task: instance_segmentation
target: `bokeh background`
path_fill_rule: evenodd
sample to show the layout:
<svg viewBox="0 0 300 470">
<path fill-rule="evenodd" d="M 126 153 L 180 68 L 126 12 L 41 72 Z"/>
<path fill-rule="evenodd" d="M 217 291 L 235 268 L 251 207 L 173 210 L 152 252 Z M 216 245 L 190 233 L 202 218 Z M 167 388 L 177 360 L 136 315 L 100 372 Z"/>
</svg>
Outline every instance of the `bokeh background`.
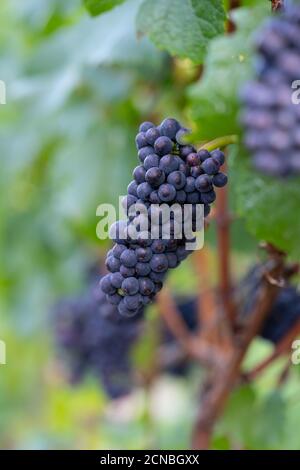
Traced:
<svg viewBox="0 0 300 470">
<path fill-rule="evenodd" d="M 85 289 L 86 274 L 95 260 L 103 257 L 108 246 L 96 239 L 96 207 L 102 202 L 117 204 L 119 194 L 124 194 L 136 161 L 134 139 L 139 123 L 145 120 L 161 121 L 165 116 L 174 116 L 187 125 L 194 126 L 189 110 L 189 100 L 201 75 L 201 68 L 188 60 L 175 59 L 157 48 L 145 37 L 137 38 L 134 20 L 140 0 L 129 0 L 121 6 L 97 18 L 90 18 L 79 0 L 2 0 L 0 4 L 0 78 L 7 84 L 7 105 L 0 105 L 0 261 L 0 338 L 7 344 L 7 364 L 0 367 L 0 448 L 25 449 L 98 449 L 113 448 L 134 449 L 157 448 L 188 449 L 202 373 L 196 366 L 184 379 L 161 375 L 148 387 L 139 386 L 126 398 L 113 402 L 106 397 L 97 378 L 90 377 L 75 387 L 69 386 L 54 347 L 50 319 L 51 306 L 62 296 L 77 294 Z M 275 384 L 282 365 L 278 360 L 262 378 L 253 384 L 241 387 L 233 394 L 224 416 L 217 426 L 213 443 L 213 448 L 300 448 L 299 371 L 295 366 L 283 388 L 276 389 Z M 256 243 L 238 219 L 232 227 L 234 276 L 237 280 L 256 257 Z M 194 294 L 196 286 L 192 263 L 187 261 L 170 278 L 169 285 L 178 295 Z M 269 353 L 272 347 L 261 340 L 256 340 L 245 362 L 250 366 Z M 205 237 L 211 260 L 211 269 L 215 279 L 217 271 L 214 224 Z M 150 347 L 139 347 L 133 359 L 142 368 L 148 368 Z M 207 133 L 211 138 L 223 133 L 212 124 Z M 141 345 L 152 343 L 146 336 Z M 156 315 L 154 306 L 149 322 Z M 226 85 L 226 76 L 219 86 Z"/>
</svg>

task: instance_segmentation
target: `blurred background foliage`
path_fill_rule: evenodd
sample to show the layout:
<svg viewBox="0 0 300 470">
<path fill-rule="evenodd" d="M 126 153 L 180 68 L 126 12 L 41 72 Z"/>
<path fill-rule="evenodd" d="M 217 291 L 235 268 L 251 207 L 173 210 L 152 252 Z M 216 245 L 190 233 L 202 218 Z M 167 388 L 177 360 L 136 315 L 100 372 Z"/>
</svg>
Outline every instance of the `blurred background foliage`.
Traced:
<svg viewBox="0 0 300 470">
<path fill-rule="evenodd" d="M 138 389 L 128 398 L 112 404 L 105 397 L 98 382 L 91 379 L 74 389 L 67 385 L 54 352 L 49 324 L 49 308 L 60 296 L 84 290 L 87 269 L 108 247 L 96 238 L 96 207 L 102 202 L 117 204 L 119 195 L 124 194 L 136 160 L 134 137 L 141 120 L 159 121 L 170 114 L 191 126 L 200 140 L 236 131 L 236 89 L 247 74 L 238 64 L 251 61 L 248 39 L 218 37 L 212 41 L 205 73 L 201 81 L 201 66 L 192 61 L 195 51 L 181 59 L 172 58 L 166 51 L 155 47 L 146 36 L 136 37 L 136 18 L 142 1 L 130 0 L 100 16 L 91 19 L 80 0 L 26 0 L 2 0 L 0 4 L 0 78 L 7 84 L 7 104 L 0 107 L 1 170 L 0 175 L 0 337 L 7 343 L 7 365 L 0 366 L 1 448 L 83 448 L 90 449 L 113 448 L 188 448 L 201 374 L 196 368 L 187 379 L 159 378 L 149 390 Z M 300 448 L 298 421 L 300 417 L 299 392 L 299 374 L 297 369 L 283 388 L 273 391 L 281 365 L 275 364 L 265 377 L 252 385 L 240 389 L 233 395 L 227 410 L 216 431 L 213 448 Z M 242 220 L 233 224 L 234 274 L 237 278 L 253 260 L 256 242 L 245 229 Z M 196 289 L 191 263 L 187 262 L 171 276 L 169 284 L 175 291 L 187 295 Z M 266 12 L 264 7 L 251 16 L 245 11 L 238 12 L 245 36 L 262 20 Z M 268 344 L 256 340 L 246 364 L 253 364 L 271 350 Z M 207 242 L 212 254 L 212 272 L 216 272 L 214 226 L 207 232 Z M 147 367 L 149 348 L 140 348 L 136 359 L 141 367 Z M 237 47 L 245 51 L 235 57 Z M 252 5 L 260 2 L 243 2 Z"/>
</svg>

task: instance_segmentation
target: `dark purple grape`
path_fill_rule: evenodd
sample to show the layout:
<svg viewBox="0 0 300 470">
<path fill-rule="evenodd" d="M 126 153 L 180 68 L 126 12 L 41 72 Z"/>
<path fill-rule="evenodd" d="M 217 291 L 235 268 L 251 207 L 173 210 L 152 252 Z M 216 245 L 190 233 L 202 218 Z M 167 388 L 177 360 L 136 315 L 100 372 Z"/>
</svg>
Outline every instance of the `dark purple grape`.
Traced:
<svg viewBox="0 0 300 470">
<path fill-rule="evenodd" d="M 139 184 L 137 188 L 137 195 L 140 199 L 144 201 L 148 199 L 152 191 L 152 188 L 148 182 L 144 182 L 144 183 Z"/>
<path fill-rule="evenodd" d="M 127 188 L 127 191 L 129 195 L 132 195 L 136 197 L 137 195 L 137 189 L 138 185 L 137 185 L 136 181 L 131 181 L 131 184 L 130 182 Z"/>
<path fill-rule="evenodd" d="M 155 288 L 154 282 L 150 279 L 148 277 L 144 277 L 139 279 L 139 292 L 144 296 L 149 296 L 154 292 Z"/>
<path fill-rule="evenodd" d="M 223 152 L 217 149 L 211 152 L 211 157 L 212 157 L 214 161 L 216 161 L 219 166 L 222 166 L 225 162 L 225 156 Z"/>
<path fill-rule="evenodd" d="M 110 275 L 110 281 L 113 286 L 118 289 L 121 288 L 122 283 L 124 279 L 124 278 L 120 272 L 115 272 Z"/>
<path fill-rule="evenodd" d="M 135 268 L 136 274 L 138 277 L 143 276 L 143 277 L 146 276 L 150 273 L 151 269 L 150 264 L 148 263 L 138 262 Z"/>
<path fill-rule="evenodd" d="M 182 172 L 178 171 L 173 171 L 175 172 L 170 173 L 167 178 L 167 182 L 173 186 L 174 186 L 176 190 L 178 190 L 182 189 L 185 185 L 186 181 L 186 177 Z"/>
<path fill-rule="evenodd" d="M 100 280 L 100 286 L 102 290 L 105 294 L 112 295 L 116 293 L 116 289 L 112 284 L 110 279 L 110 275 L 109 274 L 105 276 Z"/>
<path fill-rule="evenodd" d="M 150 261 L 150 265 L 152 270 L 155 272 L 165 272 L 168 268 L 168 260 L 165 254 L 154 254 Z"/>
<path fill-rule="evenodd" d="M 127 307 L 124 301 L 124 299 L 122 299 L 118 306 L 118 310 L 120 314 L 121 315 L 125 317 L 130 317 L 134 316 L 138 313 L 138 309 L 136 310 L 132 310 Z"/>
<path fill-rule="evenodd" d="M 176 156 L 170 154 L 162 157 L 160 161 L 159 168 L 167 175 L 168 175 L 172 172 L 178 170 L 179 164 L 178 159 L 177 161 Z"/>
<path fill-rule="evenodd" d="M 155 127 L 153 123 L 148 121 L 146 121 L 141 124 L 139 128 L 139 132 L 144 132 L 144 133 L 151 128 Z"/>
<path fill-rule="evenodd" d="M 170 139 L 174 140 L 176 135 L 180 128 L 180 125 L 177 120 L 176 120 L 172 118 L 167 118 L 161 123 L 160 127 L 160 131 L 162 136 L 166 136 Z"/>
<path fill-rule="evenodd" d="M 177 267 L 178 265 L 178 259 L 176 254 L 174 253 L 168 253 L 166 254 L 168 261 L 168 265 L 169 269 L 172 269 Z"/>
<path fill-rule="evenodd" d="M 140 247 L 136 249 L 136 255 L 138 262 L 142 262 L 145 263 L 149 261 L 151 259 L 152 255 L 152 251 L 150 247 L 142 248 L 144 247 Z"/>
<path fill-rule="evenodd" d="M 195 185 L 196 189 L 200 192 L 207 192 L 213 190 L 212 179 L 209 175 L 200 175 L 195 181 Z"/>
<path fill-rule="evenodd" d="M 161 202 L 160 198 L 159 197 L 158 192 L 159 191 L 155 190 L 153 191 L 152 191 L 149 197 L 149 200 L 151 204 L 160 204 Z"/>
<path fill-rule="evenodd" d="M 110 256 L 106 259 L 106 263 L 105 263 L 107 268 L 111 273 L 118 272 L 120 267 L 120 260 L 114 257 L 114 256 Z"/>
<path fill-rule="evenodd" d="M 209 175 L 214 175 L 218 173 L 219 171 L 220 165 L 216 161 L 211 158 L 207 158 L 202 164 L 202 169 Z"/>
<path fill-rule="evenodd" d="M 112 252 L 115 258 L 120 259 L 121 254 L 126 250 L 126 247 L 123 245 L 116 244 L 116 246 L 115 244 L 112 250 Z"/>
<path fill-rule="evenodd" d="M 185 145 L 180 148 L 180 155 L 183 160 L 186 160 L 187 156 L 191 153 L 196 153 L 196 148 L 191 145 Z"/>
<path fill-rule="evenodd" d="M 148 143 L 148 144 L 153 146 L 155 142 L 160 136 L 161 135 L 158 129 L 154 127 L 153 127 L 149 129 L 148 129 L 145 135 L 146 135 L 146 139 Z"/>
<path fill-rule="evenodd" d="M 168 137 L 164 136 L 163 136 L 161 137 L 160 137 L 156 140 L 154 145 L 155 153 L 157 153 L 159 155 L 164 155 L 168 154 L 172 151 L 173 147 L 173 143 L 172 142 Z"/>
<path fill-rule="evenodd" d="M 147 156 L 153 154 L 154 152 L 154 150 L 152 146 L 146 146 L 142 148 L 138 151 L 138 154 L 139 160 L 143 163 Z"/>
<path fill-rule="evenodd" d="M 133 295 L 137 293 L 139 290 L 139 285 L 138 280 L 134 277 L 129 277 L 125 279 L 124 280 L 122 284 L 122 290 L 125 294 L 129 295 Z"/>
<path fill-rule="evenodd" d="M 138 150 L 148 145 L 145 134 L 144 132 L 139 132 L 141 133 L 138 133 L 135 140 L 136 144 L 136 146 Z"/>
<path fill-rule="evenodd" d="M 123 265 L 120 266 L 120 271 L 121 275 L 125 278 L 133 277 L 135 274 L 135 268 L 129 268 Z"/>
<path fill-rule="evenodd" d="M 216 194 L 215 194 L 214 190 L 204 193 L 201 193 L 201 202 L 204 204 L 210 204 L 214 202 L 216 198 Z"/>
<path fill-rule="evenodd" d="M 130 310 L 132 310 L 137 311 L 142 305 L 142 298 L 140 294 L 136 294 L 134 295 L 129 295 L 124 297 L 124 303 L 126 307 Z"/>
<path fill-rule="evenodd" d="M 202 174 L 204 174 L 204 170 L 199 166 L 200 167 L 191 167 L 190 170 L 190 174 L 193 178 L 197 179 L 196 178 Z"/>
<path fill-rule="evenodd" d="M 154 154 L 151 154 L 147 156 L 144 161 L 144 166 L 145 170 L 148 170 L 153 167 L 158 167 L 160 159 L 159 159 L 158 155 Z"/>
<path fill-rule="evenodd" d="M 133 176 L 137 184 L 143 183 L 145 180 L 145 176 L 146 172 L 145 168 L 141 165 L 140 165 L 136 167 L 133 172 Z"/>
<path fill-rule="evenodd" d="M 137 262 L 137 257 L 135 251 L 136 250 L 128 249 L 126 250 L 124 250 L 120 257 L 120 260 L 122 264 L 126 267 L 130 268 L 135 267 L 135 266 Z"/>
<path fill-rule="evenodd" d="M 166 245 L 164 241 L 165 240 L 158 239 L 153 241 L 151 247 L 152 252 L 157 254 L 162 253 L 165 251 Z"/>
<path fill-rule="evenodd" d="M 186 178 L 186 183 L 184 189 L 185 192 L 188 193 L 193 192 L 195 189 L 195 178 L 194 178 L 191 176 L 190 176 Z"/>
<path fill-rule="evenodd" d="M 223 173 L 217 173 L 217 174 L 213 176 L 213 184 L 217 187 L 223 187 L 227 184 L 228 180 L 227 176 Z"/>
<path fill-rule="evenodd" d="M 201 163 L 202 163 L 206 160 L 211 157 L 211 155 L 208 150 L 204 149 L 202 149 L 197 152 L 199 153 L 197 153 Z"/>
<path fill-rule="evenodd" d="M 199 166 L 201 162 L 199 155 L 196 153 L 191 153 L 187 156 L 186 161 L 187 163 L 190 167 Z"/>
<path fill-rule="evenodd" d="M 165 174 L 164 173 L 160 168 L 155 167 L 148 169 L 145 176 L 146 180 L 151 186 L 156 187 L 160 185 L 164 182 L 165 178 Z"/>
<path fill-rule="evenodd" d="M 176 196 L 176 190 L 173 185 L 167 184 L 163 184 L 159 187 L 158 194 L 160 199 L 164 202 L 170 202 L 174 200 Z"/>
</svg>

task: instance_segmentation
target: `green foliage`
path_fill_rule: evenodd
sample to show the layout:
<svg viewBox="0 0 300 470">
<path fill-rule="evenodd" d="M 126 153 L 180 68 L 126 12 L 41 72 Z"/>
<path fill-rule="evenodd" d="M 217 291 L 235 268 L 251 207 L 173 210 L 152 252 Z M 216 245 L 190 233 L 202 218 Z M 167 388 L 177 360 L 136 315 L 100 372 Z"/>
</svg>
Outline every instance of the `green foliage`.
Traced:
<svg viewBox="0 0 300 470">
<path fill-rule="evenodd" d="M 243 217 L 249 231 L 259 239 L 266 240 L 288 253 L 294 260 L 300 260 L 300 249 L 299 245 L 300 229 L 300 221 L 297 215 L 300 202 L 299 178 L 295 178 L 288 181 L 284 186 L 281 180 L 265 177 L 260 174 L 251 168 L 249 158 L 243 152 L 241 148 L 237 148 L 235 154 L 232 155 L 231 167 L 232 169 L 232 186 L 236 196 L 236 206 L 238 214 Z M 283 189 L 284 191 L 284 202 L 283 199 Z"/>
<path fill-rule="evenodd" d="M 84 5 L 89 12 L 92 16 L 96 16 L 102 14 L 102 13 L 107 11 L 124 2 L 124 0 L 83 0 Z"/>
<path fill-rule="evenodd" d="M 196 63 L 201 63 L 204 59 L 208 43 L 212 38 L 224 31 L 224 26 L 225 16 L 222 1 L 218 0 L 145 0 L 142 4 L 138 13 L 137 22 L 138 31 L 144 34 L 148 34 L 152 41 L 159 47 L 166 50 L 173 55 L 185 58 L 189 58 Z"/>
</svg>

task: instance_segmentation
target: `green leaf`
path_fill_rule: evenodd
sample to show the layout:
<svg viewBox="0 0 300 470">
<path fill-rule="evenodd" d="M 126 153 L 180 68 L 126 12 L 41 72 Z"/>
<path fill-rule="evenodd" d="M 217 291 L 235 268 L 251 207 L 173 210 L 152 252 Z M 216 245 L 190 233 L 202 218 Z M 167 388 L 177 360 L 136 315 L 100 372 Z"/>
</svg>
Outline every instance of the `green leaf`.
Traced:
<svg viewBox="0 0 300 470">
<path fill-rule="evenodd" d="M 111 9 L 124 2 L 124 0 L 83 0 L 84 5 L 89 12 L 92 16 L 97 16 Z"/>
<path fill-rule="evenodd" d="M 255 8 L 240 8 L 234 12 L 233 17 L 237 27 L 237 31 L 229 36 L 222 36 L 211 41 L 206 59 L 204 73 L 198 83 L 190 87 L 189 91 L 190 107 L 190 114 L 197 127 L 195 132 L 199 138 L 205 140 L 228 134 L 233 134 L 239 131 L 237 117 L 239 108 L 238 97 L 238 91 L 244 81 L 249 80 L 252 73 L 252 37 L 253 33 L 264 18 L 271 11 L 267 3 Z"/>
<path fill-rule="evenodd" d="M 201 63 L 206 53 L 208 42 L 217 35 L 222 33 L 224 29 L 225 14 L 222 0 L 144 0 L 140 8 L 137 19 L 137 26 L 140 33 L 147 34 L 157 47 L 167 50 L 170 54 L 185 58 L 189 58 L 196 63 Z"/>
<path fill-rule="evenodd" d="M 252 168 L 250 158 L 246 155 L 241 150 L 237 149 L 236 155 L 232 155 L 231 166 L 231 183 L 236 195 L 236 209 L 240 216 L 244 217 L 246 225 L 249 231 L 259 239 L 268 241 L 286 252 L 294 258 L 300 261 L 300 220 L 297 216 L 299 211 L 300 201 L 299 178 L 294 178 L 283 181 L 276 178 L 264 177 Z"/>
</svg>

